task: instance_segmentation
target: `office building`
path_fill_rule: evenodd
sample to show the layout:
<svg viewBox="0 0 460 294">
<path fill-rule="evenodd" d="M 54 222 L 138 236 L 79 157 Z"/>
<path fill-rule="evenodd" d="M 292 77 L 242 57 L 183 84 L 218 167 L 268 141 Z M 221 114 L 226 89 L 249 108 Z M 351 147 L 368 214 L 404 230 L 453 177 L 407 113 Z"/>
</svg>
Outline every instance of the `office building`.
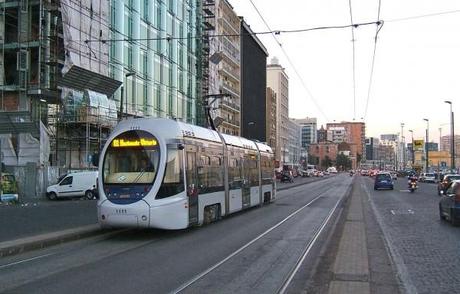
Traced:
<svg viewBox="0 0 460 294">
<path fill-rule="evenodd" d="M 306 117 L 308 118 L 298 119 L 291 119 L 301 126 L 301 142 L 302 148 L 306 148 L 311 144 L 317 143 L 317 119 L 315 118 L 310 118 Z"/>
<path fill-rule="evenodd" d="M 289 129 L 288 131 L 289 123 L 289 80 L 284 68 L 280 65 L 277 58 L 273 58 L 270 64 L 267 65 L 267 85 L 276 93 L 277 103 L 276 112 L 277 110 L 277 132 L 276 130 L 277 137 L 276 142 L 277 144 L 275 158 L 281 164 L 290 157 L 286 156 L 289 151 Z"/>
</svg>

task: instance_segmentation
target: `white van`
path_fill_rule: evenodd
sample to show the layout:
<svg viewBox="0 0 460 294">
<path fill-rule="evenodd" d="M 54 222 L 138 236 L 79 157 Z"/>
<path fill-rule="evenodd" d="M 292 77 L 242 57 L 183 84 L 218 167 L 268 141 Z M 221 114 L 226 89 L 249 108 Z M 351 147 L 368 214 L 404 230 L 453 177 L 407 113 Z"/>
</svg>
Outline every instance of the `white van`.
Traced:
<svg viewBox="0 0 460 294">
<path fill-rule="evenodd" d="M 62 197 L 80 197 L 84 196 L 88 199 L 92 199 L 97 196 L 97 185 L 98 171 L 88 171 L 86 172 L 80 172 L 70 173 L 62 177 L 62 178 L 57 184 L 49 186 L 46 193 L 47 197 L 51 200 L 55 200 Z"/>
</svg>

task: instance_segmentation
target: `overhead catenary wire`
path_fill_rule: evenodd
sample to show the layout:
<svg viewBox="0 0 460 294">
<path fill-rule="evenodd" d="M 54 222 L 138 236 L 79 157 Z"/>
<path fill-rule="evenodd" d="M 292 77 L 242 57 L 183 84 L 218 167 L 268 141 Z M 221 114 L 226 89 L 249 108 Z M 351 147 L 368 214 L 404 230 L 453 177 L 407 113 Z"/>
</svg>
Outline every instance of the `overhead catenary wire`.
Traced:
<svg viewBox="0 0 460 294">
<path fill-rule="evenodd" d="M 380 21 L 381 1 L 382 0 L 379 0 L 378 5 L 377 19 L 377 23 L 376 32 L 374 38 L 374 43 L 372 59 L 371 66 L 369 81 L 368 86 L 368 90 L 366 102 L 365 106 L 365 110 L 363 118 L 365 122 L 366 121 L 368 109 L 371 93 L 373 78 L 375 62 L 376 52 L 377 45 L 378 35 L 380 31 L 383 26 L 383 21 Z"/>
<path fill-rule="evenodd" d="M 273 32 L 272 35 L 276 42 L 279 46 L 285 57 L 291 66 L 296 75 L 312 101 L 323 116 L 326 120 L 329 120 L 327 116 L 322 109 L 314 97 L 304 81 L 302 77 L 297 70 L 294 64 L 289 57 L 289 56 L 285 50 L 282 45 L 276 37 L 274 31 L 272 31 L 270 27 L 266 21 L 253 1 L 254 0 L 250 0 L 251 3 L 254 8 L 259 16 L 261 18 L 268 30 Z M 296 32 L 303 31 L 308 31 L 324 29 L 327 27 L 319 27 L 317 28 L 308 29 L 302 30 L 295 30 Z M 351 26 L 349 25 L 345 25 L 347 26 L 340 26 L 340 28 L 349 27 Z M 338 29 L 338 26 L 333 27 Z"/>
<path fill-rule="evenodd" d="M 283 46 L 276 37 L 276 35 L 291 33 L 298 33 L 314 31 L 321 30 L 342 29 L 346 29 L 352 26 L 355 28 L 362 26 L 374 25 L 378 22 L 365 22 L 361 23 L 357 23 L 352 25 L 342 25 L 324 26 L 308 28 L 287 30 L 272 30 L 257 32 L 242 34 L 209 34 L 208 37 L 236 37 L 247 36 L 264 35 L 269 34 L 273 35 L 278 45 Z M 72 41 L 76 42 L 83 42 L 87 43 L 94 42 L 112 42 L 147 41 L 159 41 L 164 40 L 169 41 L 174 40 L 195 39 L 199 39 L 203 37 L 197 36 L 177 37 L 165 36 L 167 37 L 143 38 L 132 38 L 110 39 L 95 39 L 75 40 Z"/>
<path fill-rule="evenodd" d="M 449 14 L 453 14 L 460 13 L 460 9 L 455 10 L 443 11 L 434 13 L 418 15 L 405 17 L 386 20 L 384 21 L 389 23 L 393 22 L 399 22 L 403 21 L 416 20 L 416 19 L 432 17 L 444 15 Z"/>
<path fill-rule="evenodd" d="M 356 116 L 356 67 L 355 56 L 356 58 L 355 51 L 356 53 L 355 46 L 355 38 L 353 22 L 352 5 L 351 0 L 348 1 L 349 5 L 349 10 L 351 23 L 352 47 L 352 69 L 353 89 L 353 120 L 355 120 Z"/>
</svg>

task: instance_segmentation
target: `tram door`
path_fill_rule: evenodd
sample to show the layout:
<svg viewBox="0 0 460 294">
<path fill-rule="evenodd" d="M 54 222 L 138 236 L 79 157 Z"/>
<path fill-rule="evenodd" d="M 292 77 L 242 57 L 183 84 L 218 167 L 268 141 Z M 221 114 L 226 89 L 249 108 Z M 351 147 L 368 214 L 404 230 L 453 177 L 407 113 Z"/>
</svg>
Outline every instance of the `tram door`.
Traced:
<svg viewBox="0 0 460 294">
<path fill-rule="evenodd" d="M 189 210 L 189 225 L 198 224 L 198 196 L 199 192 L 198 187 L 197 168 L 196 161 L 196 152 L 190 151 L 186 151 L 186 169 L 187 191 Z"/>
<path fill-rule="evenodd" d="M 243 170 L 241 171 L 242 179 L 242 203 L 243 209 L 249 207 L 250 205 L 250 163 L 249 159 L 245 157 L 242 165 L 240 165 Z"/>
</svg>

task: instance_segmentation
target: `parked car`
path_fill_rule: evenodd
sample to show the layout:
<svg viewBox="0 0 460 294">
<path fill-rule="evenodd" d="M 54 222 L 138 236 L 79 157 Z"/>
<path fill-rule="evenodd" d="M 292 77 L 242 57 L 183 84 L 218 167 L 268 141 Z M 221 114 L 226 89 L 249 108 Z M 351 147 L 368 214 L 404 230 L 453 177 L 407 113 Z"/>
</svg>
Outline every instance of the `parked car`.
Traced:
<svg viewBox="0 0 460 294">
<path fill-rule="evenodd" d="M 379 173 L 375 176 L 374 189 L 374 190 L 383 189 L 388 189 L 392 190 L 394 189 L 394 185 L 390 173 Z"/>
<path fill-rule="evenodd" d="M 12 174 L 6 173 L 2 173 L 1 189 L 2 191 L 0 198 L 0 202 L 18 201 L 18 187 L 17 182 L 14 175 Z"/>
<path fill-rule="evenodd" d="M 445 193 L 450 183 L 454 180 L 460 180 L 460 175 L 458 174 L 446 174 L 438 184 L 438 195 L 441 195 L 441 191 L 443 191 Z"/>
<path fill-rule="evenodd" d="M 51 200 L 56 200 L 57 198 L 72 197 L 85 197 L 88 199 L 94 199 L 97 195 L 97 185 L 98 171 L 88 171 L 86 172 L 82 172 L 70 173 L 61 179 L 57 184 L 49 186 L 46 193 L 47 197 Z"/>
<path fill-rule="evenodd" d="M 453 225 L 460 225 L 460 180 L 452 180 L 445 192 L 442 189 L 441 193 L 442 195 L 439 204 L 439 214 L 441 220 L 448 220 Z"/>
</svg>

